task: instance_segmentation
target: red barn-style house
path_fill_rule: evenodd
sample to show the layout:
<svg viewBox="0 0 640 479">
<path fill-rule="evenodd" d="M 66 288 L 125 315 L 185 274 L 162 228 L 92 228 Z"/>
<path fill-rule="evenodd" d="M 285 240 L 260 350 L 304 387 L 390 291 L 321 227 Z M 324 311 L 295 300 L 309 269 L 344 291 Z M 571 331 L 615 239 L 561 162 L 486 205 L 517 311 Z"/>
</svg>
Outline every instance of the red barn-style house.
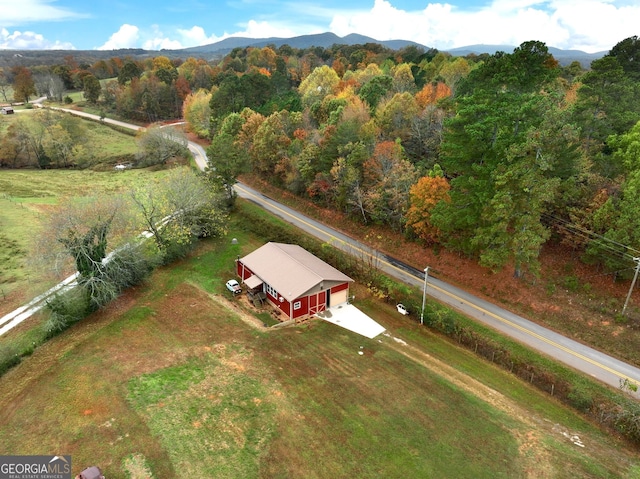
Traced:
<svg viewBox="0 0 640 479">
<path fill-rule="evenodd" d="M 307 251 L 298 245 L 269 242 L 246 256 L 237 260 L 237 273 L 248 289 L 253 291 L 264 292 L 270 302 L 290 319 L 303 319 L 333 307 L 347 302 L 349 295 L 349 285 L 353 280 L 341 272 Z"/>
</svg>

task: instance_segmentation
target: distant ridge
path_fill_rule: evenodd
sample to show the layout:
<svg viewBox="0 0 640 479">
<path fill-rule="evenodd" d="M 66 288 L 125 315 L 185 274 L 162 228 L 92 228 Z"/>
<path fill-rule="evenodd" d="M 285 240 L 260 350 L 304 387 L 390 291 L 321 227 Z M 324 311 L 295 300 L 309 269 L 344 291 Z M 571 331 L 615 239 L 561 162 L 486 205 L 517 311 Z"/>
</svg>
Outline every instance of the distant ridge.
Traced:
<svg viewBox="0 0 640 479">
<path fill-rule="evenodd" d="M 369 43 L 379 44 L 395 51 L 411 46 L 428 51 L 433 48 L 412 41 L 404 40 L 390 40 L 380 41 L 370 37 L 358 34 L 350 34 L 342 37 L 330 32 L 286 38 L 277 37 L 263 38 L 231 37 L 212 44 L 175 50 L 146 50 L 135 48 L 130 49 L 106 50 L 0 50 L 0 67 L 10 67 L 18 64 L 26 66 L 37 65 L 50 65 L 63 62 L 65 56 L 70 55 L 80 62 L 91 64 L 98 59 L 108 59 L 115 56 L 123 56 L 140 59 L 163 55 L 173 58 L 199 57 L 211 61 L 217 61 L 221 59 L 235 48 L 257 47 L 261 48 L 268 45 L 273 45 L 278 48 L 286 44 L 293 48 L 300 49 L 315 47 L 329 48 L 335 45 L 363 45 Z M 603 57 L 609 52 L 588 53 L 578 50 L 564 50 L 548 46 L 549 51 L 563 67 L 575 61 L 579 61 L 583 68 L 589 69 L 593 60 Z M 499 51 L 511 54 L 516 47 L 511 45 L 494 45 L 478 44 L 441 51 L 457 56 L 493 54 Z"/>
<path fill-rule="evenodd" d="M 274 37 L 261 39 L 241 37 L 231 37 L 212 44 L 171 51 L 177 53 L 223 56 L 235 48 L 255 47 L 260 48 L 273 44 L 277 49 L 285 44 L 293 48 L 302 49 L 313 47 L 328 48 L 336 44 L 353 45 L 371 43 L 380 44 L 395 51 L 411 45 L 428 51 L 432 48 L 412 41 L 404 40 L 391 40 L 381 41 L 367 36 L 356 34 L 350 34 L 342 37 L 330 32 L 320 34 L 306 35 L 288 38 Z M 579 61 L 584 68 L 588 68 L 593 60 L 603 57 L 607 52 L 588 53 L 578 50 L 564 50 L 548 46 L 549 51 L 563 67 L 575 61 Z M 459 56 L 488 54 L 492 55 L 499 51 L 511 54 L 516 47 L 512 45 L 499 45 L 477 44 L 442 51 L 455 56 Z"/>
<path fill-rule="evenodd" d="M 563 50 L 558 48 L 547 46 L 548 50 L 561 65 L 565 66 L 570 64 L 574 61 L 579 61 L 584 68 L 588 68 L 591 62 L 606 55 L 608 51 L 589 53 L 579 50 Z M 484 54 L 488 54 L 492 55 L 499 51 L 507 53 L 512 53 L 516 46 L 510 45 L 495 45 L 477 44 L 446 50 L 447 52 L 454 56 L 464 56 L 472 54 L 479 55 Z"/>
<path fill-rule="evenodd" d="M 193 54 L 206 54 L 225 55 L 235 48 L 256 47 L 261 48 L 269 45 L 273 45 L 278 48 L 284 45 L 288 45 L 293 48 L 302 49 L 313 47 L 317 47 L 328 48 L 336 44 L 353 45 L 371 43 L 380 44 L 390 49 L 397 50 L 409 46 L 415 46 L 423 49 L 427 52 L 430 48 L 412 41 L 402 40 L 392 40 L 380 41 L 363 35 L 355 34 L 350 34 L 342 37 L 330 32 L 320 34 L 306 35 L 288 38 L 274 37 L 260 39 L 241 37 L 230 37 L 215 43 L 196 47 L 187 48 L 173 51 L 178 52 L 183 52 Z"/>
</svg>

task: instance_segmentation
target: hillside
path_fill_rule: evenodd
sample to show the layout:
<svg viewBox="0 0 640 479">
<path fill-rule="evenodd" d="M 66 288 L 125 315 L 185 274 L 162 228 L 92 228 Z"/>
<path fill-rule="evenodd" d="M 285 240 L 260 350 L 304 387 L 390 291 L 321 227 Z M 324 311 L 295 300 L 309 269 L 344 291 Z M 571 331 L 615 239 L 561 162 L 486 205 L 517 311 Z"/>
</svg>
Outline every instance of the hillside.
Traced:
<svg viewBox="0 0 640 479">
<path fill-rule="evenodd" d="M 189 57 L 203 58 L 209 61 L 219 61 L 235 48 L 255 47 L 260 48 L 271 45 L 277 48 L 286 45 L 298 49 L 304 49 L 314 47 L 330 48 L 334 45 L 363 45 L 369 43 L 382 45 L 392 50 L 398 50 L 411 46 L 427 51 L 432 48 L 412 41 L 399 39 L 393 40 L 378 40 L 364 35 L 352 34 L 340 37 L 332 32 L 286 38 L 282 37 L 257 38 L 241 37 L 230 37 L 215 43 L 176 50 L 155 50 L 133 49 L 105 50 L 0 50 L 0 67 L 11 67 L 15 65 L 29 66 L 63 64 L 66 57 L 71 56 L 79 63 L 91 64 L 99 60 L 107 60 L 115 57 L 141 59 L 150 58 L 161 55 L 174 59 L 185 59 Z M 589 53 L 577 50 L 563 50 L 549 46 L 549 50 L 563 67 L 575 61 L 579 62 L 586 69 L 594 59 L 600 58 L 607 52 Z M 444 50 L 453 56 L 492 54 L 498 51 L 512 52 L 515 46 L 509 45 L 472 45 Z"/>
<path fill-rule="evenodd" d="M 589 53 L 578 50 L 564 50 L 554 47 L 548 46 L 549 51 L 562 66 L 568 65 L 575 61 L 579 62 L 583 68 L 589 68 L 592 61 L 604 56 L 608 52 L 604 51 L 593 53 Z M 508 53 L 513 51 L 516 46 L 510 45 L 497 45 L 478 44 L 474 45 L 466 46 L 445 50 L 453 56 L 462 56 L 487 54 L 492 55 L 499 51 L 507 52 Z"/>
<path fill-rule="evenodd" d="M 287 45 L 293 48 L 302 49 L 313 47 L 317 47 L 328 48 L 336 44 L 353 45 L 361 44 L 362 45 L 369 43 L 380 44 L 388 48 L 395 50 L 410 46 L 415 46 L 427 50 L 430 48 L 412 41 L 402 40 L 391 40 L 381 41 L 370 37 L 357 34 L 352 34 L 342 37 L 330 32 L 320 34 L 308 35 L 287 38 L 275 37 L 260 39 L 241 37 L 231 37 L 215 43 L 201 46 L 183 49 L 182 52 L 190 53 L 226 54 L 234 48 L 255 47 L 262 47 L 273 44 L 276 48 Z"/>
<path fill-rule="evenodd" d="M 224 294 L 224 280 L 232 273 L 235 254 L 246 254 L 261 243 L 241 221 L 231 226 L 230 235 L 239 239 L 239 247 L 224 241 L 204 241 L 195 253 L 172 267 L 158 270 L 147 284 L 129 291 L 113 303 L 46 344 L 0 380 L 0 439 L 5 449 L 21 455 L 61 448 L 73 457 L 75 467 L 96 463 L 109 478 L 128 478 L 133 457 L 158 479 L 190 477 L 242 478 L 277 477 L 376 477 L 395 478 L 418 477 L 624 477 L 633 478 L 639 458 L 636 452 L 536 390 L 397 315 L 394 309 L 372 298 L 363 287 L 357 290 L 358 306 L 385 326 L 389 334 L 370 340 L 316 319 L 294 328 L 266 329 L 245 300 Z"/>
</svg>

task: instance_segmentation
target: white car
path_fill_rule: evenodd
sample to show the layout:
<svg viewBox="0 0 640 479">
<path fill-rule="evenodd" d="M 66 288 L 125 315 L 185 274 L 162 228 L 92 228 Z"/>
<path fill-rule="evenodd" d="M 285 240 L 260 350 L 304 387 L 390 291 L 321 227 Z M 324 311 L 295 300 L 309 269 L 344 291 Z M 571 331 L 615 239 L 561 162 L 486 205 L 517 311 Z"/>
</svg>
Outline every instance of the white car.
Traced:
<svg viewBox="0 0 640 479">
<path fill-rule="evenodd" d="M 234 294 L 234 295 L 242 293 L 242 290 L 239 284 L 236 280 L 232 279 L 226 282 L 226 286 L 228 290 Z"/>
<path fill-rule="evenodd" d="M 406 307 L 402 304 L 397 304 L 397 310 L 400 314 L 404 315 L 408 315 L 409 313 L 409 312 Z"/>
</svg>

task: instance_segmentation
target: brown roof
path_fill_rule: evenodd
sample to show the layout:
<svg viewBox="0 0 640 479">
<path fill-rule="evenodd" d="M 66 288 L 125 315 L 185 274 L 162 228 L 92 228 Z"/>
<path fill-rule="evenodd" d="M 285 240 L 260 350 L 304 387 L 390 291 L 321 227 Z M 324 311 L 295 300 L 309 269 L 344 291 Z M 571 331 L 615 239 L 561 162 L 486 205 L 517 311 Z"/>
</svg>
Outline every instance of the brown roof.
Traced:
<svg viewBox="0 0 640 479">
<path fill-rule="evenodd" d="M 276 291 L 290 301 L 311 292 L 318 291 L 345 282 L 354 282 L 351 278 L 297 245 L 269 242 L 251 253 L 239 260 L 244 264 L 257 276 L 264 282 L 276 289 Z"/>
</svg>

